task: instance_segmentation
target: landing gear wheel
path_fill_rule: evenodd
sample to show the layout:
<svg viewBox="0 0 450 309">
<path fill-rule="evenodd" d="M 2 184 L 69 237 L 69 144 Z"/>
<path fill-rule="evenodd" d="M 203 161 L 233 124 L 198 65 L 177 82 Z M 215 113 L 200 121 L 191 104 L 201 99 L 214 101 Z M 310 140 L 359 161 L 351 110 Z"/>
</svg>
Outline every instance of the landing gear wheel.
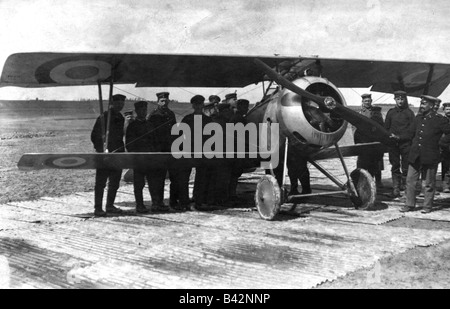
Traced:
<svg viewBox="0 0 450 309">
<path fill-rule="evenodd" d="M 358 168 L 351 173 L 350 177 L 355 187 L 357 195 L 350 193 L 350 198 L 355 208 L 364 210 L 368 210 L 372 209 L 375 203 L 376 193 L 376 188 L 375 183 L 372 177 L 369 172 L 363 169 Z"/>
<path fill-rule="evenodd" d="M 270 175 L 262 176 L 257 185 L 255 195 L 255 203 L 259 213 L 260 217 L 265 220 L 273 220 L 275 216 L 279 213 L 283 199 L 282 192 L 275 177 Z"/>
</svg>

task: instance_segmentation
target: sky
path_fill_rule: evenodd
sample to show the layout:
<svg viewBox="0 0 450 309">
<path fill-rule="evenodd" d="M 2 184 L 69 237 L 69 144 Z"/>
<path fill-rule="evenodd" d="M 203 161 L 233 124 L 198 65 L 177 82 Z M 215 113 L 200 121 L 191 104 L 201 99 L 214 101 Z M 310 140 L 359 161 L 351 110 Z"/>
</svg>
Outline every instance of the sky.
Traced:
<svg viewBox="0 0 450 309">
<path fill-rule="evenodd" d="M 450 32 L 450 0 L 421 1 L 415 0 L 287 0 L 283 1 L 269 0 L 170 0 L 166 1 L 144 0 L 0 0 L 0 70 L 9 54 L 21 52 L 97 52 L 120 53 L 163 53 L 241 55 L 270 55 L 306 56 L 317 55 L 321 57 L 450 63 L 450 43 L 448 39 Z M 38 89 L 11 87 L 0 88 L 0 100 L 31 99 L 35 98 L 64 100 L 97 98 L 97 87 L 63 87 Z M 136 88 L 132 86 L 118 85 L 115 91 L 150 100 L 155 100 L 155 93 L 163 90 L 171 92 L 171 98 L 181 101 L 188 101 L 191 96 L 198 93 L 207 96 L 213 93 L 224 95 L 237 90 L 238 96 L 259 100 L 262 90 L 253 88 L 237 89 Z M 360 104 L 360 95 L 369 89 L 341 89 L 349 105 Z M 374 103 L 393 103 L 392 96 L 373 92 Z M 450 102 L 450 88 L 439 97 Z M 409 103 L 418 104 L 417 99 Z"/>
</svg>

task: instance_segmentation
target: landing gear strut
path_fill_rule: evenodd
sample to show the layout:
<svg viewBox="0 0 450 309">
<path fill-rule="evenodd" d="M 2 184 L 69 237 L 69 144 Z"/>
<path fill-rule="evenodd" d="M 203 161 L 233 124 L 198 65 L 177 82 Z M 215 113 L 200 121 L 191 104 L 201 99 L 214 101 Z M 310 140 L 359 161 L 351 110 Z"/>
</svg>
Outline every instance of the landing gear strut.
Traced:
<svg viewBox="0 0 450 309">
<path fill-rule="evenodd" d="M 366 170 L 358 168 L 349 174 L 338 145 L 336 144 L 336 148 L 347 178 L 347 184 L 343 183 L 328 172 L 316 162 L 312 161 L 309 162 L 336 184 L 340 187 L 341 191 L 336 191 L 308 194 L 296 196 L 286 196 L 286 190 L 284 187 L 284 180 L 286 176 L 286 159 L 287 149 L 285 149 L 283 176 L 281 186 L 279 185 L 275 175 L 266 175 L 261 178 L 257 185 L 255 196 L 255 203 L 261 217 L 265 220 L 273 220 L 280 210 L 284 202 L 290 202 L 298 197 L 314 196 L 343 193 L 347 195 L 356 209 L 368 210 L 372 209 L 375 203 L 376 193 L 376 188 L 374 179 Z"/>
</svg>

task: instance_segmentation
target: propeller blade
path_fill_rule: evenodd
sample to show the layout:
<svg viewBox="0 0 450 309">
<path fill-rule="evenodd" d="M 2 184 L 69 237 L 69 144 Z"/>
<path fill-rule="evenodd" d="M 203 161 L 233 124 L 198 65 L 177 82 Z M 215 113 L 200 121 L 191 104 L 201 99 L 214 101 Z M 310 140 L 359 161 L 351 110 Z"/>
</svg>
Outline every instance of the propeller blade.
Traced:
<svg viewBox="0 0 450 309">
<path fill-rule="evenodd" d="M 362 115 L 355 111 L 337 103 L 335 99 L 331 97 L 324 97 L 313 94 L 299 87 L 279 74 L 259 59 L 255 58 L 254 60 L 257 66 L 266 73 L 268 77 L 275 81 L 280 85 L 292 91 L 297 94 L 307 98 L 318 104 L 321 109 L 325 109 L 331 111 L 354 126 L 365 135 L 372 137 L 375 140 L 387 146 L 391 146 L 395 145 L 396 141 L 390 137 L 390 133 L 381 125 L 375 121 Z"/>
</svg>

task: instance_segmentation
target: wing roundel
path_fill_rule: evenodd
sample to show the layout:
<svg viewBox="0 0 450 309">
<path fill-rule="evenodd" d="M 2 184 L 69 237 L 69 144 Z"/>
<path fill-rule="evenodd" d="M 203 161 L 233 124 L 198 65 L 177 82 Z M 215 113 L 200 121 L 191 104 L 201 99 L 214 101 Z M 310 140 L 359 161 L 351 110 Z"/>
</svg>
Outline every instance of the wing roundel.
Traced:
<svg viewBox="0 0 450 309">
<path fill-rule="evenodd" d="M 35 78 L 39 84 L 63 84 L 82 85 L 95 83 L 98 81 L 106 81 L 111 76 L 112 66 L 107 60 L 101 60 L 83 59 L 81 56 L 76 58 L 65 59 L 65 58 L 56 59 L 52 61 L 44 63 L 36 69 Z"/>
</svg>

